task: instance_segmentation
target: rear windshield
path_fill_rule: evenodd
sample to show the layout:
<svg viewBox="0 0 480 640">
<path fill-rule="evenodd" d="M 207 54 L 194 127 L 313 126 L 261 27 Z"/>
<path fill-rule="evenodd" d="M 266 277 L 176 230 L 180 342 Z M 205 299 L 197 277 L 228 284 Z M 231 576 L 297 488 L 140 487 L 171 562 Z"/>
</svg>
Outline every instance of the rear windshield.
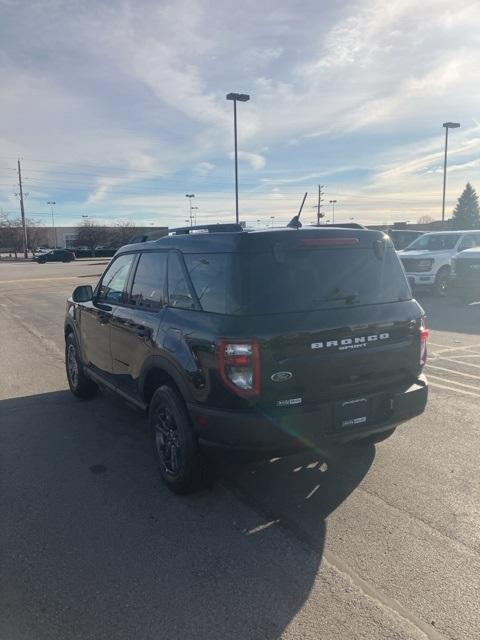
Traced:
<svg viewBox="0 0 480 640">
<path fill-rule="evenodd" d="M 279 252 L 269 251 L 258 253 L 185 255 L 186 265 L 203 310 L 236 315 L 272 314 L 277 313 L 307 311 L 347 306 L 355 306 L 394 302 L 411 299 L 411 291 L 399 260 L 393 248 L 385 248 L 379 255 L 372 248 L 304 248 Z"/>
</svg>

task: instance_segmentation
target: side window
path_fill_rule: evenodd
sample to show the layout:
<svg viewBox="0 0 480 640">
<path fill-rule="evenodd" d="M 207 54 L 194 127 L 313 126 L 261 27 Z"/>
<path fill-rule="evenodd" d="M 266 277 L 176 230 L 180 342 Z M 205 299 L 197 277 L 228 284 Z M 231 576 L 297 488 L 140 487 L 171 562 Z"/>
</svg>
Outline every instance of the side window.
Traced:
<svg viewBox="0 0 480 640">
<path fill-rule="evenodd" d="M 124 291 L 131 266 L 136 254 L 125 254 L 118 257 L 109 267 L 103 277 L 99 290 L 98 299 L 113 303 L 122 303 L 124 300 Z"/>
<path fill-rule="evenodd" d="M 227 313 L 229 291 L 227 284 L 227 274 L 229 273 L 228 262 L 228 254 L 220 254 L 197 254 L 185 255 L 185 263 L 197 295 L 203 310 L 209 312 L 221 313 L 223 314 Z"/>
<path fill-rule="evenodd" d="M 459 246 L 458 251 L 461 251 L 466 249 L 473 248 L 478 244 L 477 236 L 472 234 L 471 234 L 464 236 Z"/>
<path fill-rule="evenodd" d="M 157 311 L 164 305 L 164 291 L 166 275 L 167 257 L 167 253 L 163 252 L 146 252 L 141 254 L 134 278 L 132 290 L 129 302 L 139 308 Z"/>
<path fill-rule="evenodd" d="M 170 252 L 168 260 L 168 279 L 169 305 L 173 307 L 188 309 L 195 309 L 196 305 L 193 297 L 187 282 L 179 255 L 176 253 Z"/>
</svg>

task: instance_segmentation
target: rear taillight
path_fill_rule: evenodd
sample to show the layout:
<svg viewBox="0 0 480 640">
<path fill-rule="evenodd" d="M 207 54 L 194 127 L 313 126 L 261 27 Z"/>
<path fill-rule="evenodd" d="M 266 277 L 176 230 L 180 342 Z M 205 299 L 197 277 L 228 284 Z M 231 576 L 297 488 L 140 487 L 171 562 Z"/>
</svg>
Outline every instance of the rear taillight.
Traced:
<svg viewBox="0 0 480 640">
<path fill-rule="evenodd" d="M 426 364 L 427 358 L 427 340 L 429 335 L 429 331 L 427 327 L 427 320 L 426 316 L 421 317 L 420 330 L 420 365 L 423 366 Z"/>
<path fill-rule="evenodd" d="M 226 386 L 239 395 L 246 397 L 258 396 L 260 392 L 260 362 L 259 347 L 257 341 L 239 341 L 221 340 L 218 344 L 218 364 L 221 377 Z"/>
</svg>

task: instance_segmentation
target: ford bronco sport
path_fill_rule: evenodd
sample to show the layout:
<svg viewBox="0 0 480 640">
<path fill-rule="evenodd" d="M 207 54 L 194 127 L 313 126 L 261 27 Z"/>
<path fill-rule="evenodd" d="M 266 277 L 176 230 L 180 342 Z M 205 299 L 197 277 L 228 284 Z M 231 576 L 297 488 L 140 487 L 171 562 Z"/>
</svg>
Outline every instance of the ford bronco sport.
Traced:
<svg viewBox="0 0 480 640">
<path fill-rule="evenodd" d="M 246 230 L 236 225 L 218 225 L 210 227 L 179 229 L 158 240 L 126 245 L 117 252 L 93 291 L 89 286 L 77 287 L 67 303 L 65 327 L 67 376 L 71 391 L 80 398 L 92 397 L 99 386 L 108 388 L 148 414 L 154 451 L 163 480 L 175 493 L 190 492 L 203 483 L 209 450 L 240 451 L 258 458 L 351 441 L 378 442 L 392 434 L 397 425 L 423 412 L 427 399 L 427 383 L 422 371 L 425 362 L 427 332 L 423 310 L 414 299 L 390 238 L 381 232 L 342 228 Z"/>
</svg>

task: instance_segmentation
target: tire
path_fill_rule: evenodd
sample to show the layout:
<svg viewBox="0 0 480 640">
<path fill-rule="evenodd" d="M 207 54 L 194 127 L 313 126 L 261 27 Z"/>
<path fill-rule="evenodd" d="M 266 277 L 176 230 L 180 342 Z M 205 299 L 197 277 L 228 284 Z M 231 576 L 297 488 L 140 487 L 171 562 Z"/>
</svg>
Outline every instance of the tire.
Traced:
<svg viewBox="0 0 480 640">
<path fill-rule="evenodd" d="M 449 285 L 450 275 L 450 271 L 448 267 L 442 267 L 437 274 L 435 281 L 434 288 L 435 293 L 439 296 L 444 297 L 447 295 Z"/>
<path fill-rule="evenodd" d="M 65 359 L 67 379 L 72 394 L 81 399 L 87 399 L 93 397 L 98 390 L 98 386 L 83 373 L 83 366 L 78 349 L 77 343 L 73 334 L 69 334 L 66 338 L 65 353 Z"/>
<path fill-rule="evenodd" d="M 389 438 L 395 433 L 396 427 L 392 428 L 392 429 L 378 433 L 373 434 L 354 442 L 353 444 L 362 446 L 363 445 L 380 443 Z"/>
<path fill-rule="evenodd" d="M 205 461 L 200 452 L 187 411 L 181 398 L 177 392 L 169 386 L 163 385 L 156 390 L 151 400 L 149 412 L 149 424 L 153 449 L 161 477 L 165 485 L 173 492 L 177 494 L 184 494 L 191 493 L 205 487 L 207 483 L 207 477 Z"/>
</svg>

